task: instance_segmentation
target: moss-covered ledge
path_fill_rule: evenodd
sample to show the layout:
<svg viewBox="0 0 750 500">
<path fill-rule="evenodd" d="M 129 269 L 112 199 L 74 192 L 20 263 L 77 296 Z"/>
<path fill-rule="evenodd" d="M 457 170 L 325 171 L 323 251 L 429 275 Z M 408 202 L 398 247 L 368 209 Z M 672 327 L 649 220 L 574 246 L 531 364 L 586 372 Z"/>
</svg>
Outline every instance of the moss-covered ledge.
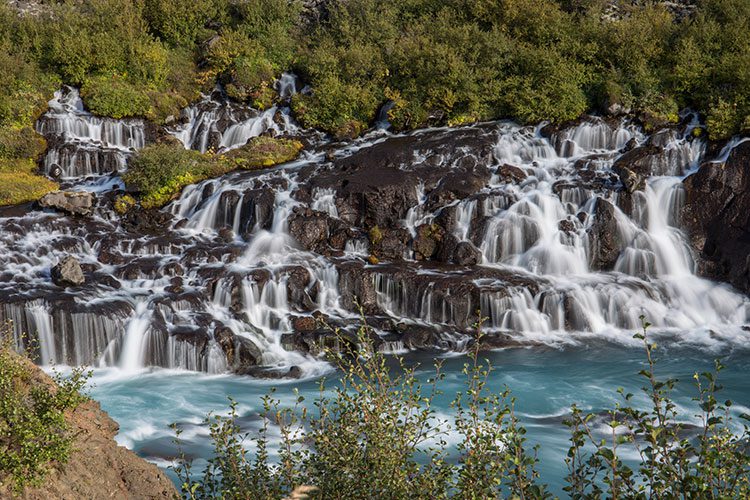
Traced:
<svg viewBox="0 0 750 500">
<path fill-rule="evenodd" d="M 49 179 L 38 174 L 36 161 L 43 153 L 46 148 L 46 141 L 30 127 L 5 126 L 0 128 L 0 206 L 15 205 L 34 201 L 46 194 L 59 188 L 58 184 Z"/>
<path fill-rule="evenodd" d="M 238 169 L 250 170 L 266 168 L 293 160 L 298 156 L 303 147 L 302 143 L 296 140 L 267 137 L 257 137 L 250 140 L 245 146 L 223 154 L 202 154 L 196 151 L 186 150 L 179 144 L 157 144 L 143 149 L 131 160 L 129 167 L 123 178 L 130 191 L 137 192 L 141 206 L 148 209 L 162 207 L 179 195 L 184 187 L 204 180 L 220 176 Z"/>
</svg>

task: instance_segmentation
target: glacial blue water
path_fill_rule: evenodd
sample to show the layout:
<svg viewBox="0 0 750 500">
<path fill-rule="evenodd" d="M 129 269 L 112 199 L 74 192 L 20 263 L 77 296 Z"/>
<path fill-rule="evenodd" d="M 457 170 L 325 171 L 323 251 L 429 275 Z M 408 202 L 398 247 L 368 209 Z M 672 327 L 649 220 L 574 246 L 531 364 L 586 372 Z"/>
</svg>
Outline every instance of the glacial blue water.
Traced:
<svg viewBox="0 0 750 500">
<path fill-rule="evenodd" d="M 229 395 L 237 401 L 242 428 L 251 432 L 259 427 L 262 396 L 275 387 L 275 396 L 288 404 L 293 403 L 295 387 L 311 402 L 318 393 L 318 379 L 270 381 L 227 375 L 209 376 L 204 374 L 158 369 L 127 375 L 115 369 L 98 369 L 92 379 L 91 394 L 120 425 L 119 442 L 165 468 L 176 454 L 169 423 L 177 422 L 183 427 L 184 449 L 187 455 L 201 460 L 211 455 L 207 427 L 200 423 L 208 412 L 227 412 Z M 543 347 L 505 350 L 484 353 L 494 366 L 489 385 L 498 392 L 508 385 L 517 399 L 516 409 L 527 429 L 530 446 L 538 443 L 541 475 L 555 493 L 562 494 L 566 469 L 563 460 L 569 445 L 569 432 L 562 422 L 574 402 L 586 410 L 597 412 L 611 408 L 618 400 L 617 387 L 636 394 L 644 381 L 636 373 L 646 366 L 643 349 L 599 343 L 594 345 L 558 349 Z M 712 369 L 714 359 L 720 358 L 727 367 L 719 377 L 724 387 L 719 397 L 734 400 L 734 413 L 750 412 L 750 387 L 747 383 L 747 375 L 750 371 L 750 349 L 721 347 L 710 350 L 679 346 L 674 342 L 667 348 L 659 348 L 657 372 L 660 377 L 677 377 L 680 381 L 673 396 L 687 421 L 696 422 L 697 404 L 691 399 L 696 393 L 692 378 L 693 373 Z M 463 387 L 462 366 L 468 359 L 464 356 L 443 357 L 444 380 L 441 386 L 444 393 L 437 399 L 435 408 L 440 415 L 450 416 L 449 404 L 455 393 Z M 409 363 L 420 363 L 419 376 L 427 379 L 433 372 L 434 353 L 411 353 L 406 356 Z M 338 376 L 334 371 L 325 376 L 333 383 Z M 635 403 L 645 405 L 645 398 L 637 394 Z"/>
</svg>

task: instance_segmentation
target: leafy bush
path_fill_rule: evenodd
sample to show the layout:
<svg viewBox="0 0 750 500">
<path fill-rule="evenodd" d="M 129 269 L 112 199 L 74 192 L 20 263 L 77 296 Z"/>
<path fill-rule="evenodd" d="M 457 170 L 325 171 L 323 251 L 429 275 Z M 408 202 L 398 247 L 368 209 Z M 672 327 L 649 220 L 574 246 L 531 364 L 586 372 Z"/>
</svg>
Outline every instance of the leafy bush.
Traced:
<svg viewBox="0 0 750 500">
<path fill-rule="evenodd" d="M 118 119 L 130 117 L 142 117 L 148 115 L 150 108 L 150 103 L 148 95 L 143 88 L 139 88 L 125 80 L 122 76 L 113 75 L 111 76 L 100 76 L 87 79 L 81 90 L 81 95 L 91 112 L 98 115 L 111 117 Z"/>
<path fill-rule="evenodd" d="M 632 395 L 619 390 L 624 402 L 607 412 L 606 433 L 599 433 L 593 427 L 594 414 L 585 414 L 575 405 L 567 424 L 571 430 L 571 446 L 566 461 L 569 471 L 565 491 L 575 498 L 732 498 L 747 498 L 750 493 L 750 455 L 746 452 L 750 433 L 746 424 L 738 435 L 730 410 L 732 401 L 721 402 L 716 398 L 721 387 L 716 377 L 723 367 L 717 360 L 715 372 L 696 373 L 693 378 L 698 392 L 694 400 L 700 408 L 700 427 L 694 439 L 686 437 L 687 426 L 677 406 L 669 397 L 678 380 L 671 379 L 659 380 L 655 374 L 654 345 L 647 338 L 648 323 L 644 323 L 643 332 L 634 336 L 644 342 L 648 368 L 639 373 L 646 382 L 642 390 L 651 406 L 645 410 L 631 406 Z M 635 468 L 624 462 L 623 458 L 634 451 L 640 461 Z M 743 419 L 750 420 L 750 415 L 742 414 Z"/>
<path fill-rule="evenodd" d="M 300 395 L 292 407 L 282 407 L 272 393 L 263 399 L 263 425 L 256 439 L 239 431 L 237 405 L 232 401 L 229 417 L 209 416 L 207 420 L 215 452 L 198 480 L 189 460 L 183 460 L 174 468 L 182 483 L 183 498 L 280 498 L 307 484 L 313 498 L 462 498 L 553 498 L 538 475 L 536 453 L 528 449 L 524 430 L 515 414 L 513 399 L 508 389 L 496 392 L 486 385 L 492 367 L 473 350 L 464 370 L 466 388 L 453 400 L 454 418 L 449 422 L 439 420 L 431 406 L 443 378 L 437 363 L 435 377 L 423 385 L 417 378 L 413 367 L 403 365 L 391 370 L 384 355 L 373 350 L 368 327 L 361 327 L 358 336 L 359 352 L 330 353 L 341 372 L 340 383 L 328 395 L 322 382 L 320 395 L 310 406 Z M 607 412 L 603 433 L 593 423 L 598 414 L 584 414 L 575 404 L 566 423 L 571 429 L 571 445 L 566 461 L 569 471 L 565 491 L 573 498 L 746 498 L 750 491 L 750 457 L 745 450 L 750 433 L 746 426 L 738 436 L 730 413 L 731 402 L 720 403 L 716 396 L 720 389 L 714 373 L 695 374 L 702 425 L 693 440 L 686 436 L 687 428 L 669 394 L 676 383 L 674 379 L 660 380 L 655 376 L 654 347 L 646 338 L 647 323 L 635 337 L 644 341 L 648 369 L 640 372 L 647 382 L 643 390 L 652 407 L 644 410 L 630 406 L 631 394 L 622 394 L 626 402 Z M 269 427 L 275 425 L 280 437 L 278 460 L 270 460 Z M 459 436 L 454 459 L 446 439 L 448 433 Z M 640 460 L 635 469 L 624 461 L 634 451 Z M 256 453 L 246 452 L 251 443 Z M 174 426 L 179 444 L 180 429 Z"/>
<path fill-rule="evenodd" d="M 13 127 L 0 127 L 0 158 L 5 159 L 31 159 L 36 160 L 43 154 L 47 146 L 44 138 L 29 127 L 24 127 L 20 129 Z"/>
<path fill-rule="evenodd" d="M 28 485 L 40 485 L 52 463 L 65 463 L 69 456 L 73 437 L 66 421 L 65 412 L 75 408 L 86 399 L 80 392 L 89 376 L 83 369 L 76 369 L 68 379 L 57 375 L 54 383 L 45 378 L 28 360 L 13 351 L 10 325 L 4 325 L 0 330 L 0 429 L 0 486 L 9 486 L 15 493 L 19 493 Z"/>
<path fill-rule="evenodd" d="M 131 160 L 128 171 L 122 176 L 127 185 L 140 193 L 140 204 L 145 208 L 161 207 L 179 195 L 183 188 L 191 184 L 222 175 L 236 169 L 251 169 L 264 168 L 295 159 L 302 148 L 302 144 L 296 141 L 266 137 L 257 137 L 250 140 L 247 145 L 222 155 L 206 154 L 191 150 L 184 149 L 181 144 L 157 144 L 143 149 Z"/>
</svg>

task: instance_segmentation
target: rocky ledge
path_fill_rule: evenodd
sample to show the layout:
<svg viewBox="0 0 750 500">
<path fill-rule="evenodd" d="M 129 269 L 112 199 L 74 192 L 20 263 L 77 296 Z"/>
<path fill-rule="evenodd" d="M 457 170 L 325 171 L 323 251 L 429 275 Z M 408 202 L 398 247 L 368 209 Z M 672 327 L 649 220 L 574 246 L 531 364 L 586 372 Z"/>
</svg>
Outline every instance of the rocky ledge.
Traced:
<svg viewBox="0 0 750 500">
<path fill-rule="evenodd" d="M 29 500 L 41 500 L 54 499 L 65 500 L 114 498 L 121 499 L 174 499 L 177 493 L 171 481 L 157 466 L 147 462 L 128 449 L 117 445 L 114 438 L 120 427 L 95 401 L 87 401 L 66 415 L 71 432 L 74 437 L 70 457 L 67 463 L 54 465 L 48 473 L 40 487 L 26 489 L 20 497 Z M 29 383 L 49 386 L 55 382 L 40 369 L 27 360 L 32 376 Z M 0 498 L 15 498 L 6 487 L 0 486 Z"/>
<path fill-rule="evenodd" d="M 698 273 L 704 276 L 729 283 L 746 293 L 750 291 L 750 139 L 746 139 L 734 147 L 725 159 L 721 157 L 717 160 L 704 163 L 697 172 L 685 180 L 686 199 L 682 212 L 682 221 L 697 257 Z"/>
</svg>

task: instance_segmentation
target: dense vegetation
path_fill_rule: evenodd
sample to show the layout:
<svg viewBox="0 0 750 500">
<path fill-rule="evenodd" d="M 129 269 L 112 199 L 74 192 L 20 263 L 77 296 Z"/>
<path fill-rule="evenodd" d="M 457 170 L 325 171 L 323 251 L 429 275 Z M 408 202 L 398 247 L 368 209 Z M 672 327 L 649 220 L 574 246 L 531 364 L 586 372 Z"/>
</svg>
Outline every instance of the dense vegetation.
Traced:
<svg viewBox="0 0 750 500">
<path fill-rule="evenodd" d="M 486 384 L 492 367 L 474 351 L 464 369 L 465 385 L 453 402 L 454 415 L 451 421 L 440 420 L 431 406 L 443 379 L 438 364 L 435 378 L 423 385 L 412 368 L 389 369 L 384 355 L 373 351 L 365 327 L 359 330 L 360 356 L 331 353 L 342 373 L 339 385 L 328 394 L 321 385 L 321 395 L 310 405 L 300 396 L 295 407 L 282 407 L 272 394 L 264 398 L 263 426 L 258 434 L 241 433 L 239 426 L 240 418 L 233 403 L 229 417 L 209 416 L 208 421 L 215 454 L 198 479 L 186 459 L 175 469 L 182 481 L 183 498 L 268 499 L 279 498 L 304 488 L 313 498 L 462 499 L 507 498 L 534 499 L 553 498 L 537 471 L 536 450 L 529 449 L 524 430 L 514 411 L 514 401 L 508 389 L 498 393 Z M 645 409 L 631 406 L 632 394 L 621 393 L 623 403 L 606 412 L 588 415 L 574 405 L 566 422 L 571 432 L 565 491 L 573 499 L 699 498 L 704 499 L 747 498 L 750 493 L 750 456 L 747 452 L 748 428 L 734 422 L 730 400 L 722 403 L 716 398 L 721 388 L 714 372 L 694 375 L 700 427 L 684 423 L 693 415 L 681 414 L 669 396 L 677 381 L 657 379 L 654 360 L 655 346 L 646 338 L 647 323 L 636 337 L 644 342 L 647 365 L 640 373 L 645 382 L 642 390 L 650 406 Z"/>
<path fill-rule="evenodd" d="M 297 157 L 303 146 L 300 142 L 288 139 L 264 137 L 254 137 L 244 146 L 224 154 L 202 153 L 186 149 L 180 143 L 158 144 L 142 149 L 131 162 L 128 170 L 123 177 L 128 186 L 139 191 L 141 205 L 145 208 L 155 208 L 163 206 L 179 194 L 185 186 L 210 178 L 219 176 L 236 169 L 254 169 L 267 167 L 293 160 Z M 116 208 L 120 212 L 127 212 L 125 198 L 121 198 Z"/>
<path fill-rule="evenodd" d="M 331 0 L 311 9 L 298 0 L 60 0 L 38 0 L 33 13 L 20 14 L 4 1 L 0 9 L 0 139 L 27 135 L 54 90 L 63 83 L 78 86 L 90 111 L 112 117 L 142 116 L 161 123 L 218 81 L 232 98 L 264 109 L 276 98 L 271 84 L 282 71 L 294 70 L 311 86 L 312 92 L 296 96 L 292 106 L 299 121 L 343 137 L 356 136 L 370 125 L 385 102 L 393 103 L 387 114 L 395 127 L 402 129 L 507 117 L 523 122 L 571 120 L 587 111 L 634 112 L 648 128 L 677 120 L 677 110 L 690 106 L 704 114 L 711 139 L 720 139 L 750 129 L 750 4 L 745 0 L 698 0 L 689 15 L 675 16 L 659 2 L 623 2 L 614 16 L 611 0 L 407 0 L 393 3 L 374 0 Z M 0 202 L 23 202 L 55 186 L 28 174 L 33 156 L 12 144 L 0 156 L 4 190 Z"/>
<path fill-rule="evenodd" d="M 26 358 L 14 352 L 10 325 L 0 325 L 0 489 L 8 488 L 18 493 L 28 485 L 38 485 L 43 481 L 45 474 L 54 463 L 66 463 L 70 453 L 73 436 L 66 421 L 66 412 L 85 400 L 80 391 L 88 377 L 82 369 L 75 370 L 70 378 L 56 377 L 54 384 L 40 374 L 39 370 Z"/>
</svg>

